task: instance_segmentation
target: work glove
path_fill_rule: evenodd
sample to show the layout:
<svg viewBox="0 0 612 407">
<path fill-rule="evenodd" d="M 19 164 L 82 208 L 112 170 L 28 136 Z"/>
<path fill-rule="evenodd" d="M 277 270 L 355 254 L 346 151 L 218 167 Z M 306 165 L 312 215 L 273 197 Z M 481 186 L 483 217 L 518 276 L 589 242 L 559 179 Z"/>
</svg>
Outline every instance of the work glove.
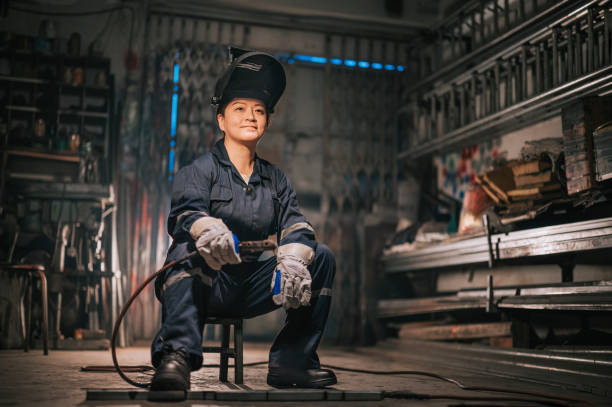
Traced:
<svg viewBox="0 0 612 407">
<path fill-rule="evenodd" d="M 314 250 L 308 246 L 298 243 L 292 243 L 279 246 L 277 253 L 277 264 L 275 272 L 272 279 L 271 286 L 273 301 L 276 305 L 282 306 L 286 310 L 302 306 L 306 306 L 310 304 L 312 279 L 307 267 L 312 261 L 314 257 Z"/>
<path fill-rule="evenodd" d="M 240 256 L 236 249 L 234 237 L 222 220 L 214 217 L 206 216 L 195 221 L 190 229 L 190 233 L 195 242 L 196 249 L 210 267 L 214 270 L 220 270 L 223 265 L 228 264 L 237 264 L 241 262 Z"/>
</svg>

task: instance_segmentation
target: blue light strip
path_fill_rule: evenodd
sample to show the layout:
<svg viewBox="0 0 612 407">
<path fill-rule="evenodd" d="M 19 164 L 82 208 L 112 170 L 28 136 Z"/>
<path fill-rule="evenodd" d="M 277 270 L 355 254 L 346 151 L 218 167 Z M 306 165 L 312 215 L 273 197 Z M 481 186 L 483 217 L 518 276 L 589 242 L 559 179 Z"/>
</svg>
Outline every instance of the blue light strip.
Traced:
<svg viewBox="0 0 612 407">
<path fill-rule="evenodd" d="M 373 62 L 362 60 L 357 61 L 353 59 L 330 58 L 328 63 L 338 66 L 343 65 L 349 67 L 358 67 L 364 69 L 382 70 L 403 72 L 406 68 L 404 66 L 378 62 Z M 319 64 L 324 64 L 328 62 L 326 57 L 315 56 L 300 54 L 288 54 L 276 54 L 277 58 L 287 61 L 288 64 L 294 64 L 296 61 L 301 62 Z M 175 83 L 178 82 L 178 65 L 175 65 Z"/>
<path fill-rule="evenodd" d="M 174 82 L 173 90 L 171 106 L 171 115 L 170 134 L 171 138 L 170 143 L 170 149 L 169 153 L 168 162 L 169 180 L 171 181 L 173 178 L 173 174 L 175 161 L 176 134 L 178 111 L 178 94 L 179 88 L 177 84 L 179 80 L 180 67 L 178 63 L 173 66 L 173 84 Z"/>
</svg>

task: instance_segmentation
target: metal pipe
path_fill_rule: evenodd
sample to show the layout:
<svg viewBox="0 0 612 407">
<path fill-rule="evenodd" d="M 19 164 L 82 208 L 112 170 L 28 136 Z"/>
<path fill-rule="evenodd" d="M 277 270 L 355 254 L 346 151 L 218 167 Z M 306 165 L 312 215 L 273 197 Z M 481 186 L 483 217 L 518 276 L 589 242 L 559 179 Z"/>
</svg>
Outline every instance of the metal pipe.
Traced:
<svg viewBox="0 0 612 407">
<path fill-rule="evenodd" d="M 575 69 L 577 77 L 582 75 L 582 67 L 583 63 L 582 54 L 582 34 L 580 30 L 580 26 L 577 22 L 574 26 L 575 30 L 575 46 L 574 48 L 576 53 L 575 62 L 576 62 Z"/>
<path fill-rule="evenodd" d="M 593 8 L 589 8 L 587 12 L 587 72 L 592 72 L 594 69 L 594 39 L 593 24 L 594 12 Z"/>
<path fill-rule="evenodd" d="M 541 54 L 541 45 L 539 42 L 535 47 L 535 74 L 534 93 L 538 94 L 538 93 L 542 92 L 542 74 L 541 69 L 542 71 Z"/>
<path fill-rule="evenodd" d="M 521 49 L 521 99 L 528 98 L 528 92 L 527 69 L 527 46 L 523 45 Z"/>
<path fill-rule="evenodd" d="M 568 80 L 572 80 L 575 76 L 574 59 L 574 54 L 573 41 L 572 28 L 570 25 L 566 31 L 567 35 L 567 74 Z"/>
<path fill-rule="evenodd" d="M 612 63 L 610 46 L 611 40 L 610 38 L 612 34 L 612 11 L 606 10 L 604 17 L 605 21 L 604 28 L 604 60 L 606 64 Z"/>
<path fill-rule="evenodd" d="M 556 27 L 552 29 L 552 72 L 553 70 L 552 77 L 552 87 L 556 87 L 559 83 L 559 62 L 558 43 L 558 39 L 559 29 Z"/>
<path fill-rule="evenodd" d="M 501 88 L 500 79 L 500 63 L 501 62 L 497 61 L 494 68 L 495 94 L 493 100 L 493 111 L 497 112 L 498 111 L 500 110 L 500 86 Z"/>
<path fill-rule="evenodd" d="M 481 44 L 485 43 L 485 20 L 484 15 L 485 5 L 485 1 L 481 0 L 480 5 L 480 9 L 479 13 L 480 17 L 480 27 L 479 25 L 480 31 L 480 42 Z"/>
<path fill-rule="evenodd" d="M 505 26 L 505 30 L 508 31 L 510 26 L 509 9 L 509 0 L 504 0 L 504 16 Z"/>
</svg>

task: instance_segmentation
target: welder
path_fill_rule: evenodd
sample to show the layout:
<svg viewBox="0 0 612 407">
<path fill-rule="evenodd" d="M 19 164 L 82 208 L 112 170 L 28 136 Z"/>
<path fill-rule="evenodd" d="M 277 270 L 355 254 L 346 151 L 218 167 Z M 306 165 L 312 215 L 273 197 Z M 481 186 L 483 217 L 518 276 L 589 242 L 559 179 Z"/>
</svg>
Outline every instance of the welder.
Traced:
<svg viewBox="0 0 612 407">
<path fill-rule="evenodd" d="M 283 171 L 256 155 L 256 146 L 270 124 L 270 117 L 285 88 L 286 78 L 282 64 L 268 54 L 231 48 L 232 62 L 216 84 L 212 104 L 216 108 L 218 125 L 224 135 L 211 150 L 179 170 L 173 182 L 170 213 L 166 224 L 173 240 L 167 255 L 166 263 L 179 258 L 196 249 L 200 254 L 171 268 L 157 278 L 155 292 L 162 305 L 162 325 L 152 344 L 152 363 L 156 369 L 151 386 L 151 390 L 189 390 L 191 373 L 202 366 L 202 334 L 206 316 L 251 318 L 284 307 L 287 319 L 270 348 L 267 383 L 276 387 L 323 387 L 335 384 L 338 380 L 331 370 L 321 369 L 317 352 L 330 308 L 332 284 L 335 272 L 335 259 L 329 248 L 316 241 L 313 228 L 299 209 L 296 195 Z M 272 235 L 279 245 L 276 253 L 263 252 L 255 256 L 241 258 L 234 246 L 234 237 L 241 241 L 263 240 Z"/>
</svg>

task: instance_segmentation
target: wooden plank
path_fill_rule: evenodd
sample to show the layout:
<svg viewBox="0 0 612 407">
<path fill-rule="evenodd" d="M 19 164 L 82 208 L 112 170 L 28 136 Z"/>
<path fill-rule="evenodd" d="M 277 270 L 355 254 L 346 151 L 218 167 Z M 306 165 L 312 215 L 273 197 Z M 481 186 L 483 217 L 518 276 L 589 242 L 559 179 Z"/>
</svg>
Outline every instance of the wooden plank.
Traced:
<svg viewBox="0 0 612 407">
<path fill-rule="evenodd" d="M 511 335 L 511 322 L 495 322 L 493 323 L 469 324 L 448 325 L 438 326 L 410 327 L 403 327 L 400 331 L 399 336 L 406 338 L 428 340 L 443 340 L 466 339 L 474 339 L 492 337 L 507 336 Z"/>
</svg>

